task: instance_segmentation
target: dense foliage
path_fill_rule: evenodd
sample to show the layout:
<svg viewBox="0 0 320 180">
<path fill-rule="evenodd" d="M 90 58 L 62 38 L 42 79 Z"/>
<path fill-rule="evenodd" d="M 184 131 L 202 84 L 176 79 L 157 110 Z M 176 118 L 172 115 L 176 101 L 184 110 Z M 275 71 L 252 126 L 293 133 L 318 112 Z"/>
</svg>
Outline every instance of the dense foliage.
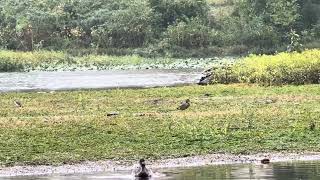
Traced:
<svg viewBox="0 0 320 180">
<path fill-rule="evenodd" d="M 231 66 L 227 67 L 216 68 L 213 74 L 213 82 L 218 83 L 230 83 L 235 82 L 252 83 L 256 83 L 266 85 L 300 84 L 320 84 L 320 50 L 308 50 L 301 53 L 293 52 L 295 53 L 280 53 L 276 55 L 252 55 L 248 57 L 244 58 L 240 61 Z"/>
<path fill-rule="evenodd" d="M 250 52 L 263 53 L 287 50 L 291 51 L 300 49 L 304 47 L 319 47 L 320 31 L 320 2 L 316 0 L 232 0 L 217 1 L 197 0 L 120 0 L 116 1 L 110 0 L 84 0 L 80 1 L 60 0 L 51 1 L 47 0 L 22 1 L 14 0 L 0 0 L 0 47 L 5 49 L 31 51 L 40 49 L 69 51 L 73 53 L 103 53 L 119 55 L 128 54 L 136 54 L 148 56 L 161 55 L 184 54 L 196 49 L 198 53 L 192 54 L 203 56 L 213 54 L 222 54 L 221 49 L 227 53 L 237 54 Z M 220 13 L 222 11 L 230 13 Z"/>
</svg>

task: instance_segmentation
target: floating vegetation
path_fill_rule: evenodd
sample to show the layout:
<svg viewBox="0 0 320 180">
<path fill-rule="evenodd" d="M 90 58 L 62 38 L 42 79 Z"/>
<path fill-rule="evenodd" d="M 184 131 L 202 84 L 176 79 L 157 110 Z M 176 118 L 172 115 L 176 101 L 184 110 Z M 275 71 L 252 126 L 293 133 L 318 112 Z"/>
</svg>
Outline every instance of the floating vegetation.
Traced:
<svg viewBox="0 0 320 180">
<path fill-rule="evenodd" d="M 201 58 L 197 59 L 193 58 L 187 59 L 161 58 L 144 58 L 136 55 L 128 56 L 119 56 L 97 55 L 71 56 L 62 52 L 43 51 L 27 52 L 20 52 L 6 51 L 2 50 L 0 53 L 0 72 L 15 72 L 19 71 L 23 72 L 30 71 L 63 71 L 86 70 L 120 70 L 143 69 L 200 69 L 212 66 L 213 64 L 217 64 L 228 61 L 232 62 L 236 59 L 232 57 L 220 58 Z"/>
</svg>

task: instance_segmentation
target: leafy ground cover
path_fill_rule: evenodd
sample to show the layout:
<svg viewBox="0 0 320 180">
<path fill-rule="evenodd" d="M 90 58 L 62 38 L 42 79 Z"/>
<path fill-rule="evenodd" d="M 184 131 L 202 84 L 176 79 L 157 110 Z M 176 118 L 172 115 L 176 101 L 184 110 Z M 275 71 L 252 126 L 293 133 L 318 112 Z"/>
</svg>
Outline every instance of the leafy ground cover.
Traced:
<svg viewBox="0 0 320 180">
<path fill-rule="evenodd" d="M 228 85 L 194 86 L 167 88 L 90 91 L 81 91 L 46 93 L 9 93 L 1 94 L 0 103 L 0 164 L 5 165 L 30 164 L 28 165 L 74 163 L 89 160 L 93 161 L 111 159 L 116 160 L 120 159 L 127 160 L 141 158 L 159 159 L 169 157 L 176 157 L 223 152 L 237 154 L 241 153 L 248 154 L 258 152 L 287 152 L 320 151 L 319 131 L 320 109 L 320 85 L 312 85 L 272 87 L 261 87 L 254 85 L 234 84 Z M 175 110 L 179 102 L 189 97 L 191 101 L 191 107 L 184 111 Z M 16 99 L 22 102 L 22 108 L 16 107 L 12 101 Z M 111 112 L 119 112 L 119 116 L 106 116 Z"/>
</svg>

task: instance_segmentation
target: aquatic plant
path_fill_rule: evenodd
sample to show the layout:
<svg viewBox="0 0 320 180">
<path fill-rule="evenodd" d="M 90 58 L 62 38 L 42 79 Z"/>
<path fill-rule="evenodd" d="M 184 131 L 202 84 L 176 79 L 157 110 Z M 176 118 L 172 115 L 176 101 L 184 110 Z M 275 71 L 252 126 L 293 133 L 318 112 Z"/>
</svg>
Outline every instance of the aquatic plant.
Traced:
<svg viewBox="0 0 320 180">
<path fill-rule="evenodd" d="M 234 58 L 230 57 L 222 58 L 209 58 L 199 59 L 193 58 L 185 59 L 163 58 L 144 58 L 136 55 L 124 56 L 95 55 L 73 56 L 64 52 L 46 51 L 22 52 L 9 51 L 4 50 L 0 50 L 0 72 L 25 71 L 51 71 L 64 70 L 68 71 L 79 70 L 89 70 L 130 69 L 189 69 L 187 68 L 198 69 L 208 67 L 212 64 L 215 64 L 226 61 L 234 61 Z"/>
</svg>

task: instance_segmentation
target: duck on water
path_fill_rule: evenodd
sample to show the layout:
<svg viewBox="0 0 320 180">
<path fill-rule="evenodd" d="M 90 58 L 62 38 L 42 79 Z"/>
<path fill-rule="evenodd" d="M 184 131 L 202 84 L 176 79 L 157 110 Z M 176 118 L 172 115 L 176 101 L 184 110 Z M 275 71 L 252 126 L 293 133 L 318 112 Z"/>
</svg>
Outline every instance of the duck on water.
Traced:
<svg viewBox="0 0 320 180">
<path fill-rule="evenodd" d="M 150 168 L 149 170 L 146 166 L 145 160 L 144 159 L 140 159 L 139 163 L 139 167 L 138 167 L 135 169 L 134 170 L 132 173 L 134 176 L 135 177 L 139 179 L 148 179 L 152 177 L 153 172 L 152 172 Z"/>
</svg>

